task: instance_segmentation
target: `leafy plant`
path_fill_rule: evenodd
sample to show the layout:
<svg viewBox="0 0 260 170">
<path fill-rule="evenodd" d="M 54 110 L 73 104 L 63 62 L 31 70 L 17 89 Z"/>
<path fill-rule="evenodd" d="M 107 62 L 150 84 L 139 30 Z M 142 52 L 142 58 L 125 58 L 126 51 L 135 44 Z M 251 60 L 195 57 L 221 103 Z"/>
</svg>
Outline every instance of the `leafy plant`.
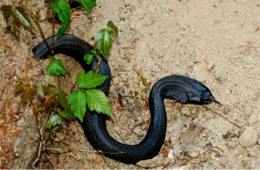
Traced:
<svg viewBox="0 0 260 170">
<path fill-rule="evenodd" d="M 78 85 L 81 89 L 79 90 L 73 91 L 69 97 L 69 104 L 71 105 L 71 109 L 74 113 L 75 116 L 78 117 L 81 122 L 82 122 L 86 111 L 86 104 L 87 104 L 90 110 L 93 111 L 95 110 L 99 113 L 103 113 L 109 115 L 107 116 L 113 117 L 112 111 L 111 111 L 108 98 L 106 96 L 101 90 L 95 89 L 98 86 L 102 85 L 107 78 L 107 77 L 101 74 L 90 71 L 86 73 L 82 71 L 78 73 L 77 77 L 77 81 Z"/>
<path fill-rule="evenodd" d="M 100 30 L 95 36 L 95 40 L 98 45 L 98 50 L 100 50 L 103 56 L 107 56 L 109 55 L 109 51 L 112 45 L 112 36 L 114 33 L 117 37 L 118 33 L 118 32 L 117 28 L 112 21 L 109 21 L 107 24 L 107 28 L 103 29 Z"/>
<path fill-rule="evenodd" d="M 77 118 L 82 122 L 88 105 L 89 111 L 94 111 L 105 114 L 113 118 L 113 115 L 109 104 L 109 100 L 102 90 L 96 89 L 106 81 L 107 77 L 98 73 L 100 64 L 103 57 L 108 57 L 112 44 L 113 38 L 118 35 L 118 30 L 112 21 L 109 21 L 106 28 L 99 30 L 95 36 L 94 50 L 84 56 L 84 59 L 87 64 L 91 64 L 94 58 L 98 60 L 98 64 L 95 71 L 91 71 L 87 73 L 83 72 L 78 73 L 77 77 L 78 89 L 74 91 L 69 95 L 53 85 L 46 85 L 41 83 L 33 84 L 27 80 L 20 80 L 14 92 L 16 95 L 20 94 L 22 104 L 29 102 L 32 107 L 33 113 L 35 117 L 40 137 L 38 152 L 40 151 L 48 139 L 52 139 L 57 135 L 62 123 L 64 119 L 71 120 Z M 48 57 L 52 60 L 46 68 L 46 73 L 53 76 L 64 76 L 69 73 L 64 66 L 54 55 L 54 40 L 51 48 L 48 44 L 40 24 L 38 17 L 33 11 L 29 10 L 26 6 L 22 5 L 23 1 L 17 2 L 17 6 L 5 5 L 1 7 L 5 19 L 8 27 L 16 38 L 19 40 L 21 26 L 28 29 L 33 33 L 36 32 L 35 25 L 41 36 L 52 55 Z M 71 9 L 70 4 L 74 2 L 81 4 L 85 8 L 86 12 L 90 13 L 96 4 L 96 0 L 45 0 L 45 3 L 51 7 L 53 12 L 53 16 L 52 25 L 53 35 L 55 35 L 55 17 L 56 15 L 61 22 L 61 26 L 57 29 L 57 36 L 64 34 L 69 27 L 71 22 Z M 39 113 L 46 113 L 49 118 L 47 122 L 38 122 L 44 120 L 38 118 Z M 39 159 L 39 154 L 34 161 L 32 166 L 34 168 Z"/>
<path fill-rule="evenodd" d="M 95 89 L 106 81 L 107 77 L 101 74 L 97 73 L 99 66 L 98 64 L 97 70 L 88 72 L 89 73 L 82 72 L 78 73 L 77 77 L 78 89 L 72 92 L 69 96 L 64 92 L 51 85 L 44 85 L 40 83 L 36 85 L 32 85 L 27 81 L 20 81 L 15 91 L 16 94 L 21 93 L 21 104 L 25 103 L 29 100 L 33 108 L 38 126 L 38 112 L 46 112 L 51 115 L 45 127 L 51 133 L 55 132 L 58 129 L 56 127 L 60 125 L 63 119 L 68 119 L 70 120 L 76 117 L 82 122 L 86 111 L 86 104 L 90 110 L 105 114 L 113 118 L 113 115 L 109 104 L 109 100 L 102 90 Z M 49 46 L 46 40 L 37 16 L 25 6 L 20 5 L 16 6 L 6 5 L 1 7 L 7 24 L 10 29 L 17 39 L 19 39 L 20 31 L 20 27 L 22 26 L 32 31 L 36 30 L 31 22 L 34 22 L 46 44 L 50 51 L 53 53 L 54 44 L 52 44 L 52 50 Z M 87 64 L 91 64 L 94 58 L 99 60 L 99 65 L 102 58 L 101 56 L 108 57 L 112 45 L 113 37 L 118 35 L 118 30 L 112 21 L 109 21 L 106 28 L 99 30 L 95 36 L 95 42 L 94 47 L 97 47 L 83 57 Z M 45 3 L 51 6 L 53 12 L 53 16 L 57 15 L 62 24 L 57 31 L 57 36 L 61 36 L 69 28 L 71 21 L 71 12 L 70 3 L 74 1 L 67 2 L 66 0 L 45 0 Z M 68 72 L 62 63 L 53 55 L 48 57 L 52 60 L 46 68 L 46 73 L 53 76 L 65 76 Z M 90 13 L 96 4 L 96 0 L 74 0 L 83 6 L 86 12 Z M 53 33 L 55 33 L 54 24 L 56 24 L 55 20 L 53 20 Z M 37 102 L 32 102 L 37 98 Z"/>
<path fill-rule="evenodd" d="M 49 129 L 56 126 L 60 124 L 58 120 L 55 119 L 59 119 L 62 120 L 63 118 L 66 119 L 70 120 L 74 118 L 72 111 L 70 111 L 69 106 L 67 100 L 67 96 L 68 96 L 64 91 L 58 90 L 55 86 L 49 85 L 45 85 L 41 83 L 37 83 L 37 85 L 33 84 L 32 84 L 27 80 L 20 80 L 14 91 L 15 94 L 20 94 L 21 99 L 21 103 L 23 104 L 29 101 L 30 103 L 33 107 L 33 112 L 36 118 L 37 126 L 39 121 L 38 118 L 38 112 L 46 112 L 50 114 L 55 113 L 49 120 L 46 125 L 46 128 Z M 33 99 L 37 99 L 35 103 Z"/>
</svg>

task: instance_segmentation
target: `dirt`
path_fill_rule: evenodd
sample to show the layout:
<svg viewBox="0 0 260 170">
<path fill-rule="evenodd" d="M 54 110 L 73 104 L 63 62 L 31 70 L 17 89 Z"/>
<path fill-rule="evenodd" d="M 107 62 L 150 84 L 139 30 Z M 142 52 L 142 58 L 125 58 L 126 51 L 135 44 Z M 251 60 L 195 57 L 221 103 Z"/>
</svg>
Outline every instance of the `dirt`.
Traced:
<svg viewBox="0 0 260 170">
<path fill-rule="evenodd" d="M 154 159 L 140 162 L 136 165 L 128 165 L 109 159 L 93 149 L 85 137 L 82 129 L 77 121 L 64 123 L 58 137 L 51 143 L 47 143 L 37 165 L 38 168 L 160 168 L 237 168 L 260 169 L 259 148 L 260 138 L 260 90 L 260 2 L 256 0 L 236 0 L 224 1 L 192 0 L 132 1 L 118 0 L 99 0 L 91 15 L 79 10 L 73 12 L 74 17 L 69 32 L 93 44 L 92 38 L 98 30 L 106 26 L 107 21 L 111 20 L 119 27 L 119 37 L 115 38 L 109 61 L 113 77 L 112 85 L 109 96 L 113 112 L 116 117 L 113 121 L 108 121 L 108 130 L 115 139 L 128 144 L 135 144 L 141 141 L 146 133 L 149 122 L 149 110 L 147 106 L 147 100 L 151 86 L 147 87 L 143 85 L 142 78 L 153 84 L 162 77 L 173 74 L 187 75 L 200 81 L 209 87 L 216 98 L 222 105 L 210 104 L 207 108 L 202 106 L 188 105 L 182 105 L 170 100 L 165 100 L 168 119 L 166 139 L 160 153 Z M 68 57 L 60 56 L 71 73 L 71 77 L 55 78 L 42 74 L 49 62 L 33 59 L 31 49 L 41 41 L 39 34 L 33 35 L 28 31 L 23 29 L 19 43 L 7 29 L 1 12 L 0 19 L 0 61 L 1 65 L 0 70 L 0 168 L 29 168 L 36 155 L 39 139 L 31 105 L 20 105 L 20 97 L 14 95 L 13 91 L 20 78 L 25 78 L 34 83 L 41 81 L 56 85 L 60 82 L 63 89 L 69 93 L 75 82 L 75 76 L 81 69 L 77 63 Z M 47 36 L 51 36 L 51 25 L 48 21 L 49 13 L 43 2 L 28 0 L 25 4 L 39 13 L 44 32 Z M 242 127 L 236 126 L 217 114 L 212 109 L 222 113 Z M 119 94 L 129 96 L 134 95 L 139 97 L 123 97 L 121 106 L 119 100 Z M 11 4 L 11 1 L 1 0 L 0 5 Z"/>
</svg>

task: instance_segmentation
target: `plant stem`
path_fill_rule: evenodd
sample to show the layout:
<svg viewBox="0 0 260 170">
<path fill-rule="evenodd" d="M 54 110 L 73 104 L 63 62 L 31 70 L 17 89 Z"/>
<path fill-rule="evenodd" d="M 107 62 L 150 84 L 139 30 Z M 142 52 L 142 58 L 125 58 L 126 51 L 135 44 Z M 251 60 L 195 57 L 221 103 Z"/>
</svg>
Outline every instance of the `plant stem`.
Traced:
<svg viewBox="0 0 260 170">
<path fill-rule="evenodd" d="M 39 128 L 39 121 L 38 116 L 38 112 L 34 104 L 32 99 L 30 99 L 30 104 L 32 105 L 33 109 L 33 113 L 35 117 L 36 121 L 37 128 Z"/>
<path fill-rule="evenodd" d="M 39 31 L 42 38 L 46 44 L 47 47 L 50 52 L 51 50 L 51 49 L 46 39 L 42 29 L 40 25 L 39 21 L 36 15 L 35 15 L 31 12 L 33 20 L 35 23 Z"/>
<path fill-rule="evenodd" d="M 98 73 L 99 71 L 102 58 L 100 57 L 99 57 L 98 61 L 95 72 Z"/>
<path fill-rule="evenodd" d="M 53 33 L 52 40 L 52 46 L 51 53 L 54 57 L 54 42 L 55 28 L 55 12 L 53 12 L 53 17 L 52 30 L 52 35 Z"/>
</svg>

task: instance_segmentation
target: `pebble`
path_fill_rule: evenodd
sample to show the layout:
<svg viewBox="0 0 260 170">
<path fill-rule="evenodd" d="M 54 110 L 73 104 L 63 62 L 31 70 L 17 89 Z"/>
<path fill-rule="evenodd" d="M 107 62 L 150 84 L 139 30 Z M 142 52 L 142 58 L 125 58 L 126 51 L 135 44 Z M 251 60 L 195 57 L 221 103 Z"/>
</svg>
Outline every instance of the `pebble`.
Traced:
<svg viewBox="0 0 260 170">
<path fill-rule="evenodd" d="M 173 149 L 170 149 L 168 153 L 168 158 L 170 159 L 174 159 L 174 153 Z"/>
<path fill-rule="evenodd" d="M 137 163 L 138 166 L 145 168 L 160 168 L 162 165 L 163 167 L 167 165 L 171 162 L 172 163 L 175 161 L 167 157 L 166 158 L 161 155 L 159 155 L 151 159 L 146 160 L 142 160 L 138 162 Z"/>
<path fill-rule="evenodd" d="M 241 135 L 239 139 L 239 142 L 242 146 L 247 147 L 256 143 L 258 138 L 258 135 L 256 129 L 252 127 L 247 127 L 246 129 Z"/>
<path fill-rule="evenodd" d="M 257 113 L 253 113 L 249 118 L 249 122 L 248 120 L 250 126 L 251 126 L 257 123 L 258 121 L 259 123 L 259 117 Z"/>
<path fill-rule="evenodd" d="M 247 151 L 248 151 L 250 156 L 256 157 L 259 156 L 259 151 L 258 146 L 254 145 L 253 146 L 247 147 Z"/>
<path fill-rule="evenodd" d="M 181 111 L 184 115 L 189 116 L 191 113 L 189 108 L 187 107 L 183 107 L 181 110 Z"/>
<path fill-rule="evenodd" d="M 229 147 L 234 148 L 239 144 L 239 142 L 238 138 L 231 138 L 231 140 L 228 144 Z"/>
</svg>

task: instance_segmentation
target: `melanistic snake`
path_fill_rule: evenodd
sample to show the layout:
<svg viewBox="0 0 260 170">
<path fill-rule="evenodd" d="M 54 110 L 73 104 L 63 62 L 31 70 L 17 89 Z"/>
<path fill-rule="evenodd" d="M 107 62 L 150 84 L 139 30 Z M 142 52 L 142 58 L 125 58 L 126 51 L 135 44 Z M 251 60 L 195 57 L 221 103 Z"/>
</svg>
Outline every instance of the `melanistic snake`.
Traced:
<svg viewBox="0 0 260 170">
<path fill-rule="evenodd" d="M 163 144 L 165 137 L 167 120 L 166 117 L 166 113 L 163 99 L 166 98 L 173 99 L 181 103 L 206 104 L 213 102 L 215 99 L 208 88 L 199 82 L 186 76 L 172 75 L 163 78 L 156 82 L 152 88 L 149 98 L 149 104 L 151 115 L 151 121 L 149 129 L 144 139 L 138 145 L 129 145 L 120 143 L 111 137 L 107 131 L 106 126 L 106 115 L 92 112 L 87 109 L 82 125 L 86 136 L 91 144 L 95 149 L 103 152 L 103 154 L 113 159 L 126 163 L 134 164 L 141 160 L 144 160 L 152 158 L 158 154 Z M 72 35 L 66 34 L 58 38 L 54 37 L 55 41 L 54 52 L 56 54 L 61 53 L 72 57 L 77 60 L 86 72 L 90 70 L 95 70 L 97 65 L 97 60 L 94 60 L 91 65 L 87 65 L 83 58 L 85 54 L 89 53 L 94 48 L 83 40 Z M 106 59 L 102 57 L 99 72 L 107 76 L 109 78 L 99 87 L 107 96 L 109 92 L 111 76 L 110 69 Z M 33 49 L 34 56 L 38 58 L 46 58 L 50 53 L 44 41 L 43 41 Z M 51 47 L 52 37 L 48 37 L 47 41 Z"/>
</svg>

